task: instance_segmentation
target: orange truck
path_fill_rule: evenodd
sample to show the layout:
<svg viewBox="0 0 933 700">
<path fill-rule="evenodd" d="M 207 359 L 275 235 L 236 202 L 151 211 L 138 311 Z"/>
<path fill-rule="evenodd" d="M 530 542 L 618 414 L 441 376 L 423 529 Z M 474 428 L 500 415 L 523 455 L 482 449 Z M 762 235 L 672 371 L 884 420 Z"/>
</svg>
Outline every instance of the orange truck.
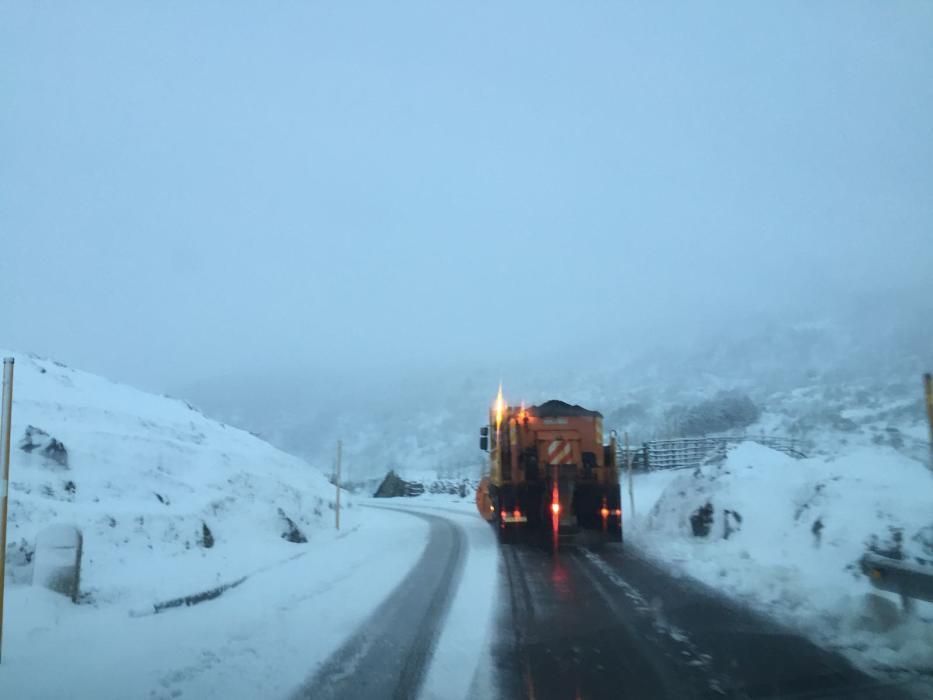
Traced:
<svg viewBox="0 0 933 700">
<path fill-rule="evenodd" d="M 495 525 L 501 542 L 512 542 L 524 533 L 530 536 L 552 534 L 563 539 L 584 530 L 596 532 L 609 541 L 622 541 L 622 510 L 615 434 L 611 435 L 608 444 L 603 444 L 602 414 L 555 399 L 529 408 L 505 405 L 500 388 L 499 396 L 490 412 L 489 423 L 480 429 L 480 448 L 489 453 L 489 469 L 477 492 L 477 506 L 481 515 Z"/>
</svg>

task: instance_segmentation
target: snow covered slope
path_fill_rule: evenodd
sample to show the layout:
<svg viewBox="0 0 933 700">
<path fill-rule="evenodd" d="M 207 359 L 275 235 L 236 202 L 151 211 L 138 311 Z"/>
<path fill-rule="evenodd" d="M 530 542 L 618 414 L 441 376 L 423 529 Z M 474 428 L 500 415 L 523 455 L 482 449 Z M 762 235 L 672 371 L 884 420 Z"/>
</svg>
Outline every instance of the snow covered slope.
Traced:
<svg viewBox="0 0 933 700">
<path fill-rule="evenodd" d="M 333 489 L 319 471 L 246 432 L 213 421 L 182 401 L 149 394 L 34 356 L 2 352 L 16 357 L 11 466 L 9 558 L 14 583 L 29 581 L 33 544 L 38 531 L 52 523 L 74 523 L 84 532 L 84 553 L 81 587 L 85 599 L 100 604 L 117 603 L 137 606 L 221 583 L 297 553 L 294 540 L 313 539 L 324 524 L 331 525 Z"/>
<path fill-rule="evenodd" d="M 11 466 L 10 522 L 3 659 L 0 669 L 0 696 L 43 699 L 66 697 L 165 700 L 178 697 L 245 698 L 288 696 L 376 607 L 410 570 L 422 552 L 428 528 L 416 518 L 347 504 L 340 532 L 334 530 L 331 486 L 319 471 L 248 433 L 213 421 L 182 401 L 147 394 L 44 359 L 18 354 L 16 358 Z M 84 533 L 84 553 L 79 606 L 58 594 L 30 584 L 36 535 L 50 524 L 76 524 Z M 155 615 L 154 604 L 239 581 L 218 599 L 191 607 L 173 607 Z"/>
<path fill-rule="evenodd" d="M 858 566 L 859 559 L 870 548 L 897 552 L 907 560 L 933 570 L 933 476 L 923 464 L 902 455 L 889 445 L 857 446 L 834 456 L 798 460 L 748 441 L 731 450 L 725 462 L 695 471 L 667 473 L 668 483 L 634 535 L 635 542 L 647 552 L 711 586 L 743 600 L 800 629 L 823 644 L 843 650 L 861 665 L 874 670 L 906 669 L 928 674 L 933 668 L 933 605 L 919 603 L 911 615 L 897 612 L 897 596 L 878 596 Z"/>
</svg>

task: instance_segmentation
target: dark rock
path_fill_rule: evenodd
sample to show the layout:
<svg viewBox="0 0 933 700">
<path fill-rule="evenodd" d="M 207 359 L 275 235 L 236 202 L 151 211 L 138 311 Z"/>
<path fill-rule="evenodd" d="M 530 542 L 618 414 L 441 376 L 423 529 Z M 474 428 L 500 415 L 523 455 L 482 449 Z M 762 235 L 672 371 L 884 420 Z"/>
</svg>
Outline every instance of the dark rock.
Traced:
<svg viewBox="0 0 933 700">
<path fill-rule="evenodd" d="M 403 480 L 392 470 L 390 470 L 383 481 L 374 493 L 374 497 L 381 498 L 402 497 L 406 496 L 407 483 Z"/>
<path fill-rule="evenodd" d="M 63 443 L 53 438 L 52 438 L 42 451 L 42 454 L 53 461 L 64 467 L 68 467 L 68 453 Z"/>
<path fill-rule="evenodd" d="M 711 503 L 708 502 L 696 510 L 690 517 L 690 521 L 693 535 L 699 537 L 707 537 L 710 533 L 714 518 L 714 509 Z"/>
<path fill-rule="evenodd" d="M 63 443 L 52 437 L 42 429 L 29 425 L 19 443 L 19 448 L 28 454 L 37 450 L 45 457 L 64 467 L 68 467 L 68 453 Z"/>
<path fill-rule="evenodd" d="M 198 542 L 198 544 L 206 549 L 212 548 L 215 544 L 215 540 L 211 530 L 206 523 L 202 522 L 202 535 Z"/>
<path fill-rule="evenodd" d="M 30 453 L 37 448 L 47 443 L 47 440 L 50 435 L 43 430 L 34 426 L 28 425 L 23 437 L 20 441 L 19 448 L 25 452 Z"/>
<path fill-rule="evenodd" d="M 281 537 L 286 540 L 293 543 L 307 543 L 307 538 L 293 520 L 287 516 L 283 510 L 279 507 L 278 512 L 279 516 L 283 519 L 285 526 L 285 530 L 282 532 Z"/>
<path fill-rule="evenodd" d="M 824 528 L 821 518 L 817 518 L 814 522 L 811 528 L 811 531 L 815 539 L 815 543 L 818 548 L 821 543 L 821 533 Z"/>
<path fill-rule="evenodd" d="M 738 512 L 727 509 L 724 512 L 724 539 L 728 539 L 732 533 L 737 532 L 741 530 L 742 518 Z"/>
</svg>

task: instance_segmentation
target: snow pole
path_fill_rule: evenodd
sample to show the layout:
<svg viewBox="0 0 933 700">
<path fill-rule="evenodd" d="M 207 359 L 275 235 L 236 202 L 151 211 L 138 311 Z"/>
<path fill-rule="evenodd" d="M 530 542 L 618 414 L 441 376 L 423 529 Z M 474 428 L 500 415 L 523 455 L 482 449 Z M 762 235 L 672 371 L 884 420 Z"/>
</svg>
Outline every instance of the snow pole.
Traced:
<svg viewBox="0 0 933 700">
<path fill-rule="evenodd" d="M 3 365 L 2 403 L 0 407 L 0 660 L 2 660 L 3 609 L 5 586 L 5 570 L 7 531 L 9 471 L 13 377 L 14 358 L 4 358 Z"/>
<path fill-rule="evenodd" d="M 632 471 L 633 461 L 629 441 L 629 437 L 627 431 L 624 434 L 625 451 L 627 463 L 628 483 L 628 488 L 630 500 L 630 511 L 633 525 L 635 521 L 635 510 L 633 486 L 633 475 Z"/>
<path fill-rule="evenodd" d="M 933 469 L 933 375 L 926 373 L 924 377 L 925 400 L 930 432 L 930 468 Z"/>
<path fill-rule="evenodd" d="M 336 529 L 340 530 L 340 492 L 341 470 L 341 460 L 342 444 L 339 439 L 337 442 L 337 449 L 335 475 L 336 498 L 335 505 L 335 521 Z"/>
</svg>

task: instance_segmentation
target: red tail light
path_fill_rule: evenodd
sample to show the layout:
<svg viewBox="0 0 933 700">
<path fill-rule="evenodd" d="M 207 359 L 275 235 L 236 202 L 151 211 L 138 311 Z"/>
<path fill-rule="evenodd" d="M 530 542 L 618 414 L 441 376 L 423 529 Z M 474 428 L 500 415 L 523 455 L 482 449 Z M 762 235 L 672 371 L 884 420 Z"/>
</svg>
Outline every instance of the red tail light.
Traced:
<svg viewBox="0 0 933 700">
<path fill-rule="evenodd" d="M 552 512 L 554 515 L 558 515 L 560 511 L 560 506 L 559 502 L 554 501 L 556 502 L 552 502 L 551 507 Z"/>
<path fill-rule="evenodd" d="M 522 514 L 521 515 L 521 511 L 517 508 L 513 510 L 513 516 L 516 518 L 520 518 Z"/>
<path fill-rule="evenodd" d="M 601 508 L 600 512 L 603 519 L 609 518 L 608 517 L 611 511 L 606 507 L 605 506 Z"/>
<path fill-rule="evenodd" d="M 617 516 L 621 516 L 622 514 L 622 510 L 620 509 L 616 509 L 613 513 Z"/>
</svg>

